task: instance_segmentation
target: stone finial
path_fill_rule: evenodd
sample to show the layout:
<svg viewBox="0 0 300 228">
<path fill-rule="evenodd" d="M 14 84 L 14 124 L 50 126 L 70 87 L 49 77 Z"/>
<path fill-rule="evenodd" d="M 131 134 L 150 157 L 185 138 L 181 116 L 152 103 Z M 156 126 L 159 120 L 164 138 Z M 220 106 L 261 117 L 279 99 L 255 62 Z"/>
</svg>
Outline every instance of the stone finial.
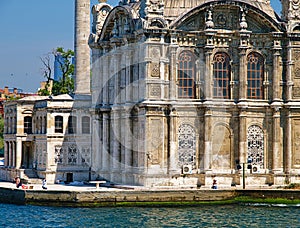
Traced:
<svg viewBox="0 0 300 228">
<path fill-rule="evenodd" d="M 240 29 L 243 30 L 247 30 L 248 26 L 246 19 L 246 15 L 244 11 L 242 9 L 242 14 L 240 22 Z"/>
<path fill-rule="evenodd" d="M 214 27 L 214 23 L 212 17 L 212 12 L 210 8 L 207 13 L 207 15 L 208 15 L 205 23 L 206 29 L 212 29 Z"/>
</svg>

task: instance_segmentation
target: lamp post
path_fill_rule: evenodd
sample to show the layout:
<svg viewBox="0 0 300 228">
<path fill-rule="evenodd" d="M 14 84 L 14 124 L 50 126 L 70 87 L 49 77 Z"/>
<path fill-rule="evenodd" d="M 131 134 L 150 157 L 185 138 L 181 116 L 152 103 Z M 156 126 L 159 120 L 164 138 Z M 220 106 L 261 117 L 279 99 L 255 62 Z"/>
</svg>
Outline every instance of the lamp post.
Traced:
<svg viewBox="0 0 300 228">
<path fill-rule="evenodd" d="M 243 185 L 243 189 L 245 189 L 245 163 L 242 163 L 242 169 L 243 167 L 242 173 Z"/>
</svg>

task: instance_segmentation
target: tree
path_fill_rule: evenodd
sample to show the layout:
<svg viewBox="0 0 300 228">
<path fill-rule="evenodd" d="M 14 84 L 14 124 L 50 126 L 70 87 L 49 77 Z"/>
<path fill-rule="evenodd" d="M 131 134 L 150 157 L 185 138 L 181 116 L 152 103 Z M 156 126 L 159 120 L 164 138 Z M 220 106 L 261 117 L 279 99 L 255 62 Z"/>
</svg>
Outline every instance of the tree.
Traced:
<svg viewBox="0 0 300 228">
<path fill-rule="evenodd" d="M 4 131 L 4 120 L 2 116 L 0 114 L 0 157 L 4 155 L 4 139 L 3 135 Z"/>
<path fill-rule="evenodd" d="M 51 94 L 51 90 L 52 90 L 50 82 L 51 82 L 52 78 L 51 79 L 52 74 L 51 61 L 51 54 L 49 53 L 43 58 L 40 57 L 41 63 L 42 61 L 43 66 L 42 70 L 45 78 L 46 78 L 46 82 L 44 88 L 43 88 L 38 91 L 39 95 L 44 96 L 49 96 Z"/>
<path fill-rule="evenodd" d="M 65 51 L 63 47 L 57 47 L 52 53 L 48 53 L 44 58 L 40 58 L 43 64 L 43 68 L 42 69 L 44 76 L 46 79 L 45 87 L 39 90 L 39 95 L 50 95 L 69 94 L 74 92 L 74 82 L 73 78 L 74 70 L 74 66 L 71 61 L 74 56 L 74 52 L 69 49 Z M 52 76 L 51 57 L 52 55 L 58 57 L 56 59 L 59 65 L 61 75 L 59 75 L 58 80 L 53 80 Z M 53 81 L 53 84 L 50 83 Z"/>
<path fill-rule="evenodd" d="M 58 55 L 62 58 L 57 58 L 58 63 L 61 70 L 61 74 L 62 74 L 58 81 L 54 81 L 53 85 L 52 92 L 53 95 L 64 94 L 68 93 L 69 94 L 74 92 L 74 81 L 72 76 L 74 75 L 74 66 L 71 62 L 72 58 L 74 57 L 74 53 L 73 51 L 68 49 L 66 52 L 62 47 L 58 47 L 54 53 L 54 55 Z"/>
</svg>

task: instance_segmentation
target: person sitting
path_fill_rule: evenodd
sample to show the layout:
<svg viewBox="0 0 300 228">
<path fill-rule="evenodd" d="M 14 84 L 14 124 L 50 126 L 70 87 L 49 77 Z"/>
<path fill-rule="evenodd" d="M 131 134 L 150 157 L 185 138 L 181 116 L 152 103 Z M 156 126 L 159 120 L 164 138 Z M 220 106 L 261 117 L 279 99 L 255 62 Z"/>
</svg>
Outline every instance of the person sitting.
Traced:
<svg viewBox="0 0 300 228">
<path fill-rule="evenodd" d="M 15 177 L 15 183 L 17 188 L 22 187 L 22 183 L 20 177 Z"/>
<path fill-rule="evenodd" d="M 47 189 L 47 184 L 46 179 L 43 179 L 42 183 L 42 187 L 43 189 Z"/>
<path fill-rule="evenodd" d="M 22 184 L 20 177 L 16 177 L 15 180 L 16 186 L 17 188 L 21 187 L 23 189 L 28 189 L 28 185 L 27 187 L 26 185 Z"/>
</svg>

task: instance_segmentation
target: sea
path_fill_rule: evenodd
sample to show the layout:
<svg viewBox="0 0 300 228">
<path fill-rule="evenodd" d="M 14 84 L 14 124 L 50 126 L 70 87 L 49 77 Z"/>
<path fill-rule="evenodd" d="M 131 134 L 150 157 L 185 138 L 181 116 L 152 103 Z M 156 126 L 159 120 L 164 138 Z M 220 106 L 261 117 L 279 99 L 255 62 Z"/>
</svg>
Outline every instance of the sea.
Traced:
<svg viewBox="0 0 300 228">
<path fill-rule="evenodd" d="M 0 204 L 0 212 L 1 218 L 0 223 L 0 227 L 90 227 L 115 227 L 119 228 L 124 227 L 136 227 L 140 228 L 147 227 L 217 227 L 277 227 L 300 227 L 300 205 L 290 205 L 278 204 L 274 205 L 266 204 L 223 205 L 216 205 L 173 207 L 111 207 L 89 208 L 56 207 L 24 205 Z"/>
</svg>

